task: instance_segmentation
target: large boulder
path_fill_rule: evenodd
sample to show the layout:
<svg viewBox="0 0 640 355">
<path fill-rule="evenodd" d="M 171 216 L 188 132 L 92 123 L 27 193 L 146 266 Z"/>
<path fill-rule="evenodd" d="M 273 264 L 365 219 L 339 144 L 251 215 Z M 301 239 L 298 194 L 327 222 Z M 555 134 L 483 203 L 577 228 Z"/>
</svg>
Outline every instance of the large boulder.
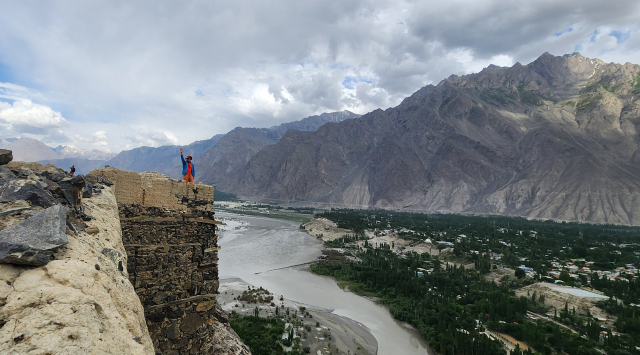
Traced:
<svg viewBox="0 0 640 355">
<path fill-rule="evenodd" d="M 69 177 L 59 181 L 57 183 L 60 188 L 63 195 L 71 206 L 75 208 L 76 204 L 79 200 L 86 185 L 85 180 L 83 175 L 78 175 L 73 177 Z"/>
<path fill-rule="evenodd" d="M 68 243 L 66 232 L 66 223 L 67 211 L 63 206 L 55 205 L 37 213 L 26 220 L 18 224 L 0 231 L 0 263 L 7 263 L 38 266 L 46 264 L 52 259 L 54 249 Z"/>
<path fill-rule="evenodd" d="M 7 164 L 13 160 L 12 150 L 1 149 L 0 150 L 0 165 L 4 165 Z"/>
<path fill-rule="evenodd" d="M 46 208 L 56 204 L 56 200 L 49 190 L 37 181 L 29 180 L 16 179 L 7 182 L 1 192 L 0 198 L 0 202 L 23 200 L 29 201 L 34 206 L 40 206 Z"/>
<path fill-rule="evenodd" d="M 9 169 L 2 165 L 0 165 L 0 197 L 8 184 L 8 182 L 15 179 L 13 172 Z"/>
</svg>

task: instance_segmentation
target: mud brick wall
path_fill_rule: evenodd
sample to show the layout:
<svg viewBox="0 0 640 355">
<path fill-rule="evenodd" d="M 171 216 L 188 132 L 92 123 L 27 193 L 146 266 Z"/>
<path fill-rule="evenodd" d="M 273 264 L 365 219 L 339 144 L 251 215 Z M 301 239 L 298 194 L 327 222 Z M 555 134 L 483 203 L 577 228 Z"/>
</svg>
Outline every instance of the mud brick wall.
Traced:
<svg viewBox="0 0 640 355">
<path fill-rule="evenodd" d="M 127 255 L 127 269 L 130 280 L 144 308 L 147 326 L 157 354 L 204 354 L 213 353 L 223 323 L 228 324 L 225 314 L 215 302 L 219 287 L 216 226 L 213 209 L 214 187 L 197 183 L 197 193 L 191 188 L 187 193 L 184 182 L 156 173 L 140 173 L 111 168 L 103 168 L 90 171 L 93 175 L 106 177 L 114 183 L 122 233 L 122 239 Z"/>
<path fill-rule="evenodd" d="M 191 184 L 188 192 L 183 181 L 172 179 L 165 175 L 153 172 L 138 173 L 114 168 L 101 168 L 90 171 L 93 175 L 106 177 L 114 183 L 116 187 L 115 192 L 118 203 L 160 207 L 183 211 L 190 208 L 203 211 L 212 211 L 213 205 L 214 187 L 198 183 L 195 190 Z M 188 207 L 183 198 L 185 196 L 189 199 L 192 205 Z"/>
<path fill-rule="evenodd" d="M 120 219 L 123 236 L 123 243 L 127 252 L 129 277 L 144 308 L 147 325 L 157 353 L 168 354 L 198 354 L 211 338 L 213 327 L 220 316 L 216 308 L 216 297 L 219 284 L 218 271 L 216 224 L 212 214 L 196 215 L 170 209 L 130 204 L 119 204 Z"/>
</svg>

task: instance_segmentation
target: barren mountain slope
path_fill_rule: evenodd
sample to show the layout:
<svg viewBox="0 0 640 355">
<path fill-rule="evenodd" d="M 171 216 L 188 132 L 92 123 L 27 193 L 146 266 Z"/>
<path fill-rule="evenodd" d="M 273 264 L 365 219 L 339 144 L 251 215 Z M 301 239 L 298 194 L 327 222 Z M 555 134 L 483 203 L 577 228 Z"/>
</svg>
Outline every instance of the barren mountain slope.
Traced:
<svg viewBox="0 0 640 355">
<path fill-rule="evenodd" d="M 33 162 L 48 159 L 60 159 L 64 157 L 45 144 L 35 139 L 29 138 L 23 138 L 19 139 L 12 139 L 10 140 L 0 139 L 0 148 L 11 150 L 13 151 L 14 160 L 16 161 Z"/>
<path fill-rule="evenodd" d="M 282 124 L 268 128 L 246 128 L 238 127 L 228 133 L 216 144 L 209 149 L 200 159 L 200 175 L 203 182 L 213 184 L 222 184 L 239 169 L 243 168 L 248 161 L 258 152 L 267 145 L 275 144 L 288 130 L 309 131 L 314 131 L 324 124 L 330 122 L 338 122 L 361 116 L 348 111 L 325 113 L 320 115 L 307 117 L 301 120 Z"/>
<path fill-rule="evenodd" d="M 117 168 L 139 172 L 154 171 L 162 173 L 174 178 L 180 178 L 182 167 L 179 150 L 179 146 L 169 145 L 171 146 L 149 147 L 141 147 L 130 150 L 123 151 L 108 161 L 106 164 Z M 222 135 L 216 135 L 209 139 L 194 142 L 184 147 L 184 155 L 192 155 L 196 160 L 224 136 Z"/>
<path fill-rule="evenodd" d="M 323 126 L 315 132 L 288 132 L 277 144 L 265 147 L 230 179 L 220 184 L 220 188 L 243 196 L 268 200 L 295 201 L 332 206 L 378 207 L 411 210 L 495 213 L 557 219 L 634 224 L 640 224 L 640 189 L 638 161 L 638 125 L 640 121 L 640 65 L 609 64 L 583 57 L 578 54 L 556 57 L 546 53 L 527 66 L 517 64 L 510 68 L 490 66 L 480 73 L 461 77 L 452 76 L 436 86 L 424 87 L 393 109 L 375 111 L 356 119 Z"/>
</svg>

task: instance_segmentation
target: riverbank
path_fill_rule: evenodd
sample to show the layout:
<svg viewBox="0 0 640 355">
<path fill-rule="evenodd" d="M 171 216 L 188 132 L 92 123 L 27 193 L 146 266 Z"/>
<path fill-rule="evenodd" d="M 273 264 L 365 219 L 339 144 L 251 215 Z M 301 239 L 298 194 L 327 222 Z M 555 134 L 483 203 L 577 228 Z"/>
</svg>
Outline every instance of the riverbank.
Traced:
<svg viewBox="0 0 640 355">
<path fill-rule="evenodd" d="M 300 305 L 312 305 L 333 311 L 329 317 L 338 316 L 363 325 L 369 330 L 377 342 L 378 355 L 417 355 L 432 354 L 424 340 L 417 331 L 409 329 L 401 322 L 394 319 L 387 308 L 353 293 L 340 289 L 333 278 L 316 275 L 308 271 L 308 267 L 292 267 L 290 266 L 316 260 L 324 248 L 321 240 L 311 237 L 295 222 L 272 218 L 217 212 L 216 217 L 228 224 L 222 227 L 219 237 L 220 279 L 240 278 L 250 285 L 267 289 L 272 293 L 285 296 Z M 349 331 L 349 321 L 344 321 L 341 326 Z"/>
<path fill-rule="evenodd" d="M 378 342 L 367 327 L 348 318 L 333 314 L 333 310 L 300 303 L 290 300 L 279 294 L 273 294 L 266 290 L 257 289 L 239 278 L 221 280 L 219 291 L 218 302 L 226 312 L 235 312 L 241 315 L 253 315 L 257 306 L 259 310 L 259 316 L 264 318 L 269 317 L 290 317 L 299 321 L 304 325 L 295 331 L 301 335 L 301 348 L 309 347 L 312 354 L 327 352 L 330 347 L 333 352 L 337 348 L 340 353 L 375 355 L 378 351 Z M 265 297 L 242 297 L 243 292 L 250 290 L 255 294 L 265 295 Z"/>
<path fill-rule="evenodd" d="M 287 210 L 275 205 L 265 205 L 247 202 L 236 202 L 224 201 L 216 204 L 216 210 L 233 213 L 271 218 L 281 219 L 298 222 L 302 224 L 309 222 L 313 217 L 313 213 L 301 213 L 294 210 Z"/>
</svg>

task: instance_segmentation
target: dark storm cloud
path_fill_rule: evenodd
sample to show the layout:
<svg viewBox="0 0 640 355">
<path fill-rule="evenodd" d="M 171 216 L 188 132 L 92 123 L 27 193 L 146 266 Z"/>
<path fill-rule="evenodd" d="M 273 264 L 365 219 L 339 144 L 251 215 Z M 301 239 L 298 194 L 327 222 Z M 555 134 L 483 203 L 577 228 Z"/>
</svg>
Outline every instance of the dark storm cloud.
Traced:
<svg viewBox="0 0 640 355">
<path fill-rule="evenodd" d="M 413 32 L 425 40 L 438 40 L 448 48 L 468 48 L 473 50 L 475 55 L 481 58 L 485 58 L 502 53 L 513 53 L 526 46 L 554 35 L 568 32 L 576 26 L 592 31 L 600 26 L 612 25 L 625 26 L 638 24 L 640 9 L 640 2 L 633 0 L 624 0 L 612 2 L 595 0 L 587 1 L 558 1 L 552 0 L 530 1 L 457 1 L 443 2 L 438 5 L 423 3 L 417 5 L 408 22 Z"/>
</svg>

